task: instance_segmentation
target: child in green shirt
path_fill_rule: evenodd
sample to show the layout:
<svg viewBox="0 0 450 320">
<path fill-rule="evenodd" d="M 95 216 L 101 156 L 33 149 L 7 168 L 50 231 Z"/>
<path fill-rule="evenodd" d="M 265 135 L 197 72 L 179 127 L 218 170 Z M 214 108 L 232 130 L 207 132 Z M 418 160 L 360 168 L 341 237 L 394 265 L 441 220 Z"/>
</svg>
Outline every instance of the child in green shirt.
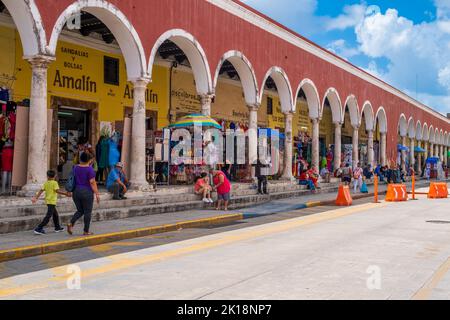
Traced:
<svg viewBox="0 0 450 320">
<path fill-rule="evenodd" d="M 56 207 L 58 198 L 58 194 L 65 195 L 71 198 L 71 194 L 60 190 L 58 183 L 55 179 L 56 175 L 55 171 L 51 170 L 47 172 L 48 181 L 43 185 L 41 189 L 32 200 L 33 204 L 35 204 L 41 195 L 41 194 L 45 192 L 45 202 L 48 209 L 47 213 L 45 217 L 41 223 L 34 231 L 35 234 L 40 235 L 46 235 L 44 228 L 49 222 L 52 217 L 56 233 L 61 232 L 65 229 L 60 226 L 59 216 Z"/>
</svg>

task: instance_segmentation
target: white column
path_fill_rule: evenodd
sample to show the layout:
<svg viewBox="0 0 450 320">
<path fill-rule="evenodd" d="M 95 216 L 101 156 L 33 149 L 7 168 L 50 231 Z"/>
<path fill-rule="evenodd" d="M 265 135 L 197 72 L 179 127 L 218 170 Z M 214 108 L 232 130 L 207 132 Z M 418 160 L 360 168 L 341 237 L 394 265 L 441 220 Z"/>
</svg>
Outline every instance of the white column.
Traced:
<svg viewBox="0 0 450 320">
<path fill-rule="evenodd" d="M 139 79 L 133 82 L 134 88 L 134 105 L 132 121 L 132 134 L 130 166 L 131 170 L 129 174 L 131 187 L 132 189 L 143 190 L 150 186 L 146 180 L 146 101 L 145 96 L 149 80 L 144 78 L 143 79 Z"/>
<path fill-rule="evenodd" d="M 434 144 L 432 143 L 430 143 L 430 147 L 429 154 L 430 157 L 434 157 L 434 153 L 435 149 L 434 148 Z"/>
<path fill-rule="evenodd" d="M 373 130 L 369 130 L 368 133 L 368 163 L 373 167 L 375 166 L 374 155 L 374 134 Z"/>
<path fill-rule="evenodd" d="M 334 160 L 334 168 L 335 170 L 341 167 L 341 151 L 342 145 L 341 147 L 342 141 L 342 124 L 340 123 L 335 123 L 335 141 Z"/>
<path fill-rule="evenodd" d="M 249 113 L 249 127 L 248 131 L 249 145 L 249 164 L 255 164 L 258 158 L 258 123 L 257 121 L 258 115 L 257 113 L 260 106 L 258 105 L 248 105 Z M 254 167 L 252 167 L 252 175 L 254 178 Z"/>
<path fill-rule="evenodd" d="M 422 171 L 422 158 L 424 154 L 422 153 L 418 153 L 418 172 L 417 170 L 418 175 L 421 175 Z M 421 147 L 422 147 L 422 142 L 420 141 L 418 141 L 418 146 Z"/>
<path fill-rule="evenodd" d="M 406 151 L 402 151 L 401 154 L 401 167 L 404 172 L 406 169 Z M 406 147 L 407 145 L 407 139 L 405 135 L 403 138 L 402 136 L 402 146 Z"/>
<path fill-rule="evenodd" d="M 291 112 L 287 112 L 289 113 L 285 113 L 285 153 L 284 164 L 283 179 L 288 180 L 293 180 L 292 167 L 293 145 L 293 132 L 292 134 L 293 127 L 292 122 L 293 124 L 293 113 Z"/>
<path fill-rule="evenodd" d="M 353 160 L 352 162 L 353 168 L 356 168 L 359 161 L 359 127 L 353 127 L 353 135 L 352 139 L 353 149 Z"/>
<path fill-rule="evenodd" d="M 203 115 L 207 116 L 211 116 L 211 106 L 214 95 L 208 94 L 202 94 L 204 95 L 200 95 L 201 100 L 202 114 Z"/>
<path fill-rule="evenodd" d="M 46 174 L 48 167 L 48 153 L 47 144 L 49 135 L 47 131 L 47 86 L 48 66 L 56 59 L 53 57 L 41 55 L 27 58 L 32 68 L 31 88 L 31 93 L 29 117 L 29 130 L 28 151 L 27 184 L 23 187 L 24 195 L 28 196 L 39 190 L 46 179 Z"/>
<path fill-rule="evenodd" d="M 442 163 L 444 159 L 443 158 L 443 146 L 441 145 L 439 145 L 439 157 L 441 161 Z"/>
<path fill-rule="evenodd" d="M 424 141 L 424 151 L 425 149 L 424 157 L 425 161 L 428 157 L 429 151 L 429 143 L 426 141 Z"/>
<path fill-rule="evenodd" d="M 320 167 L 319 164 L 319 134 L 320 136 L 319 127 L 319 119 L 311 119 L 312 123 L 312 166 L 315 166 L 318 171 Z"/>
<path fill-rule="evenodd" d="M 411 150 L 410 151 L 410 167 L 414 169 L 415 161 L 415 152 L 414 150 L 415 146 L 415 142 L 414 138 L 411 138 L 410 141 Z"/>
<path fill-rule="evenodd" d="M 435 147 L 435 157 L 436 157 L 440 158 L 439 151 L 439 145 L 436 144 Z"/>
<path fill-rule="evenodd" d="M 381 164 L 382 166 L 386 166 L 387 164 L 387 156 L 386 152 L 387 148 L 387 133 L 383 133 L 383 132 L 379 135 L 381 135 L 380 156 L 381 160 Z"/>
<path fill-rule="evenodd" d="M 445 165 L 448 165 L 448 146 L 445 146 L 444 151 L 444 161 Z"/>
</svg>

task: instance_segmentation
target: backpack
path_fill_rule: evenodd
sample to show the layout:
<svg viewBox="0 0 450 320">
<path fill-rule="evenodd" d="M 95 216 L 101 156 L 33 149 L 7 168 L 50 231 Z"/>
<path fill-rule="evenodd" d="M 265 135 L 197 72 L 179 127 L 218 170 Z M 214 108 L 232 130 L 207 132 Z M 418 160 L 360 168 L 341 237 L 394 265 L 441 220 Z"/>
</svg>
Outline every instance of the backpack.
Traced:
<svg viewBox="0 0 450 320">
<path fill-rule="evenodd" d="M 65 185 L 65 189 L 67 192 L 71 192 L 71 193 L 75 191 L 76 186 L 75 175 L 74 171 L 76 166 L 74 166 Z"/>
</svg>

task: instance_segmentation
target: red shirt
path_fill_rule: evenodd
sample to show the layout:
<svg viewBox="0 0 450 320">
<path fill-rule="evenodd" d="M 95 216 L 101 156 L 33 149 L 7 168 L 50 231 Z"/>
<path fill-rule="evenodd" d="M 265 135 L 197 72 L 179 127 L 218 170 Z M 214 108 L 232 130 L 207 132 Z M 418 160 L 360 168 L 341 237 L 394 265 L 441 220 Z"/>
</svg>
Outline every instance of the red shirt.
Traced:
<svg viewBox="0 0 450 320">
<path fill-rule="evenodd" d="M 14 152 L 13 148 L 8 147 L 4 147 L 2 153 L 2 171 L 7 172 L 12 172 L 13 170 L 13 156 Z"/>
<path fill-rule="evenodd" d="M 218 175 L 215 175 L 213 181 L 216 186 L 220 183 L 219 176 L 223 176 L 224 181 L 223 184 L 221 184 L 217 190 L 218 194 L 222 194 L 221 195 L 229 193 L 231 190 L 231 184 L 223 172 L 219 171 Z"/>
</svg>

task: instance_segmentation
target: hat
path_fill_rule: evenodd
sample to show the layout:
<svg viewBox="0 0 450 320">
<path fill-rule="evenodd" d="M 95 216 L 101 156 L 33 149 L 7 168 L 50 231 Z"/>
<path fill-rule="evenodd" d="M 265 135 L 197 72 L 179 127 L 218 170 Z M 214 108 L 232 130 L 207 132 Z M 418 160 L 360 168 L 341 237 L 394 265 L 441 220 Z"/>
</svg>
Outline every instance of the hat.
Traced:
<svg viewBox="0 0 450 320">
<path fill-rule="evenodd" d="M 124 164 L 120 162 L 118 162 L 118 164 L 117 162 L 115 166 L 123 169 L 124 168 Z"/>
</svg>

